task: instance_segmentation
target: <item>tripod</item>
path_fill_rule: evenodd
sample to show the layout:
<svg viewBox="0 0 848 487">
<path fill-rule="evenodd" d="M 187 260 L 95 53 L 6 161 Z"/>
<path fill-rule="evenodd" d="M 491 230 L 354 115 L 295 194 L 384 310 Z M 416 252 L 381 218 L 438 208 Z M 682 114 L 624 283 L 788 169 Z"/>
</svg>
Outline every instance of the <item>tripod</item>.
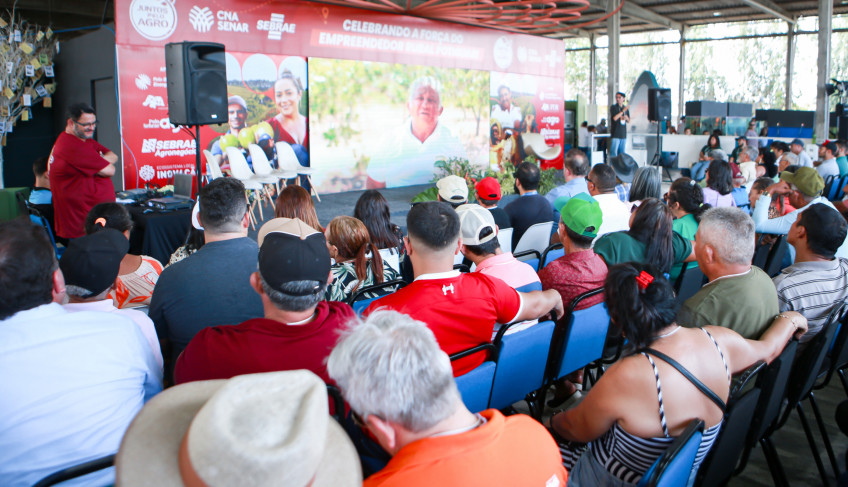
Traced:
<svg viewBox="0 0 848 487">
<path fill-rule="evenodd" d="M 656 134 L 656 150 L 653 158 L 649 165 L 654 166 L 661 168 L 660 171 L 661 177 L 664 175 L 668 177 L 668 182 L 674 182 L 668 169 L 662 162 L 661 156 L 662 152 L 662 146 L 661 127 L 662 121 L 656 121 L 656 125 L 657 129 Z"/>
</svg>

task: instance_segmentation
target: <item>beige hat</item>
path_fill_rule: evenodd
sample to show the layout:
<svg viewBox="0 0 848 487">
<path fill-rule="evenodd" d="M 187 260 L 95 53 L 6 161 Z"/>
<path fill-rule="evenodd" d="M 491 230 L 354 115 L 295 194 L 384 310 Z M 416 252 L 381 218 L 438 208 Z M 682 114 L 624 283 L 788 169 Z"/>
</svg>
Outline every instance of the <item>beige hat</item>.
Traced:
<svg viewBox="0 0 848 487">
<path fill-rule="evenodd" d="M 531 153 L 541 160 L 548 160 L 556 158 L 561 154 L 562 148 L 560 145 L 548 146 L 542 134 L 536 133 L 523 133 L 521 136 L 524 146 L 525 152 Z"/>
<path fill-rule="evenodd" d="M 465 203 L 468 199 L 468 187 L 465 179 L 455 175 L 449 175 L 439 180 L 436 184 L 439 196 L 446 202 L 453 203 Z"/>
<path fill-rule="evenodd" d="M 320 232 L 310 226 L 298 218 L 286 218 L 278 217 L 267 221 L 259 230 L 257 234 L 257 243 L 260 248 L 266 236 L 270 233 L 282 233 L 297 237 L 304 241 L 309 236 Z"/>
<path fill-rule="evenodd" d="M 326 486 L 360 486 L 362 479 L 360 463 L 353 445 L 341 426 L 329 416 L 326 386 L 315 374 L 305 369 L 238 376 L 231 379 L 190 382 L 167 389 L 147 403 L 132 422 L 123 439 L 116 458 L 116 486 L 207 486 L 222 487 L 248 485 L 285 487 Z"/>
<path fill-rule="evenodd" d="M 465 204 L 458 207 L 456 211 L 460 219 L 460 232 L 462 243 L 466 245 L 479 245 L 489 241 L 496 237 L 497 233 L 497 227 L 493 217 L 490 211 L 477 204 Z M 492 233 L 482 238 L 479 237 L 481 232 L 487 228 L 491 228 Z"/>
</svg>

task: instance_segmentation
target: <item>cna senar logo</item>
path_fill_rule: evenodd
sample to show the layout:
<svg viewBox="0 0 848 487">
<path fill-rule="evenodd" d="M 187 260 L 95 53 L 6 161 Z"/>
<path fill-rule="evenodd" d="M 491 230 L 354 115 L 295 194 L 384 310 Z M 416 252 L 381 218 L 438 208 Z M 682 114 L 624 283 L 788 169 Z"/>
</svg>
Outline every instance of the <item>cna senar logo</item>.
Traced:
<svg viewBox="0 0 848 487">
<path fill-rule="evenodd" d="M 194 5 L 189 12 L 189 22 L 195 30 L 202 33 L 209 32 L 214 24 L 214 15 L 212 11 L 209 7 L 201 7 Z"/>
<path fill-rule="evenodd" d="M 259 31 L 268 31 L 268 39 L 275 40 L 281 40 L 283 33 L 295 34 L 296 24 L 292 23 L 285 23 L 285 14 L 272 13 L 269 20 L 258 20 L 256 29 Z"/>
<path fill-rule="evenodd" d="M 151 85 L 151 81 L 150 77 L 145 74 L 139 74 L 135 80 L 135 84 L 139 90 L 147 90 Z"/>
<path fill-rule="evenodd" d="M 149 165 L 145 165 L 140 168 L 138 173 L 140 178 L 145 181 L 150 181 L 155 177 L 156 173 L 155 169 Z"/>
<path fill-rule="evenodd" d="M 163 40 L 172 35 L 176 28 L 177 22 L 177 12 L 174 4 L 175 0 L 132 0 L 129 11 L 131 23 L 136 31 L 142 36 L 150 40 Z"/>
</svg>

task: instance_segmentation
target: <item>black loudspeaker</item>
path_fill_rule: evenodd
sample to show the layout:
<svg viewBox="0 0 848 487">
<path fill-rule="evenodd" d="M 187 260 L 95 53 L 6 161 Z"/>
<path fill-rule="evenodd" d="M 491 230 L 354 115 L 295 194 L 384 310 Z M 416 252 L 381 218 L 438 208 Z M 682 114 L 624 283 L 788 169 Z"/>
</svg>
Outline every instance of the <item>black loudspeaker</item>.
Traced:
<svg viewBox="0 0 848 487">
<path fill-rule="evenodd" d="M 648 94 L 648 117 L 649 121 L 666 121 L 671 119 L 671 111 L 672 107 L 670 89 L 666 88 L 650 88 Z"/>
<path fill-rule="evenodd" d="M 223 123 L 227 121 L 227 95 L 225 49 L 224 44 L 201 42 L 166 43 L 165 50 L 169 118 L 171 123 L 177 125 L 203 125 Z"/>
</svg>

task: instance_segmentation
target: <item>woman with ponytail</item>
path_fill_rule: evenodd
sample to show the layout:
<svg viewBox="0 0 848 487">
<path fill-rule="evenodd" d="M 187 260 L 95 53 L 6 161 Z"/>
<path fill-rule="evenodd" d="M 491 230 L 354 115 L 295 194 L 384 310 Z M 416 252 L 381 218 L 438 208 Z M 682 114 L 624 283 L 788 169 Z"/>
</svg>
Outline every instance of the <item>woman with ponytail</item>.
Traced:
<svg viewBox="0 0 848 487">
<path fill-rule="evenodd" d="M 326 301 L 345 301 L 360 288 L 397 279 L 398 275 L 397 271 L 385 264 L 376 246 L 371 242 L 368 230 L 360 220 L 349 216 L 340 216 L 335 218 L 328 224 L 325 234 L 330 255 L 336 261 L 331 269 L 333 280 L 326 291 Z M 385 290 L 381 292 L 369 293 L 365 297 L 370 298 L 382 296 L 392 291 Z"/>
<path fill-rule="evenodd" d="M 673 216 L 672 229 L 687 240 L 694 242 L 701 216 L 711 205 L 704 203 L 704 196 L 702 188 L 693 179 L 682 177 L 674 181 L 665 196 L 666 202 Z M 675 283 L 682 269 L 683 264 L 677 263 L 672 266 L 670 273 L 670 282 Z M 698 266 L 693 262 L 685 265 L 691 267 Z"/>
<path fill-rule="evenodd" d="M 117 308 L 129 308 L 145 306 L 149 305 L 154 287 L 163 269 L 162 264 L 155 258 L 143 255 L 136 255 L 127 253 L 123 258 L 120 265 L 119 274 L 113 289 L 108 296 L 114 303 Z M 128 240 L 133 224 L 129 213 L 124 206 L 116 203 L 102 203 L 93 207 L 87 215 L 85 223 L 85 234 L 89 235 L 105 228 L 111 228 L 122 232 Z"/>
<path fill-rule="evenodd" d="M 554 415 L 551 420 L 552 433 L 560 445 L 565 465 L 570 472 L 568 486 L 608 485 L 617 486 L 634 484 L 693 419 L 700 418 L 706 425 L 697 458 L 690 475 L 689 486 L 693 482 L 701 461 L 708 452 L 722 425 L 724 405 L 729 396 L 731 375 L 742 371 L 759 360 L 770 361 L 777 357 L 791 336 L 801 336 L 807 328 L 807 321 L 798 312 L 780 314 L 759 340 L 747 340 L 732 330 L 719 326 L 708 326 L 701 329 L 683 328 L 675 323 L 677 305 L 671 284 L 652 266 L 628 263 L 611 267 L 605 282 L 605 298 L 611 319 L 611 330 L 622 335 L 636 348 L 636 352 L 620 360 L 609 368 L 576 408 Z M 685 378 L 684 369 L 695 379 Z"/>
</svg>

